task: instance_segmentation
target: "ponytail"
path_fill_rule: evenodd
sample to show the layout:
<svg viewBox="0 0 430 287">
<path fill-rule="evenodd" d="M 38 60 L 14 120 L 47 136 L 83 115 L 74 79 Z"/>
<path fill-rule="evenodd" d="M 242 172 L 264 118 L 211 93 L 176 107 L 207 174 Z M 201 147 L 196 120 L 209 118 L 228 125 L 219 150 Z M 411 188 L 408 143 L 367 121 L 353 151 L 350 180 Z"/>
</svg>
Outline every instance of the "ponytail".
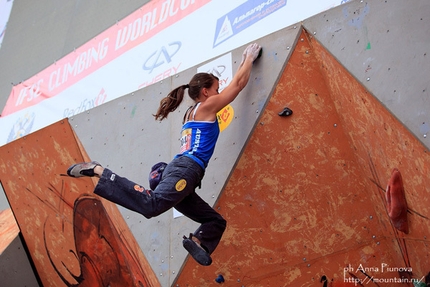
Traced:
<svg viewBox="0 0 430 287">
<path fill-rule="evenodd" d="M 188 94 L 192 100 L 196 101 L 200 95 L 201 88 L 205 88 L 209 89 L 213 84 L 215 80 L 220 80 L 212 74 L 208 73 L 198 73 L 194 75 L 189 84 L 182 85 L 173 90 L 164 98 L 160 102 L 160 104 L 156 114 L 154 115 L 155 119 L 161 121 L 167 117 L 169 113 L 175 111 L 182 101 L 184 96 L 185 89 L 188 89 Z"/>
<path fill-rule="evenodd" d="M 169 113 L 175 111 L 182 101 L 184 96 L 184 90 L 189 87 L 188 83 L 187 85 L 184 85 L 180 86 L 173 90 L 165 97 L 160 101 L 160 104 L 156 114 L 154 115 L 155 119 L 155 120 L 159 120 L 161 121 L 167 117 Z"/>
</svg>

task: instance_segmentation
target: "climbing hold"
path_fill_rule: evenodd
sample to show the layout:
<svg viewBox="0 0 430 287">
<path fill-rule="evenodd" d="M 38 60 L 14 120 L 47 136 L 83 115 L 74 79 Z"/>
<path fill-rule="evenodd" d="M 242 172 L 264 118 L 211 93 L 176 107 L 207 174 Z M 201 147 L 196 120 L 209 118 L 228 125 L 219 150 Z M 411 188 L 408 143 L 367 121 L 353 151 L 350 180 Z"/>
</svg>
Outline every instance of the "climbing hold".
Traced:
<svg viewBox="0 0 430 287">
<path fill-rule="evenodd" d="M 221 274 L 219 275 L 218 276 L 215 280 L 217 283 L 221 283 L 225 282 L 224 278 Z"/>
<path fill-rule="evenodd" d="M 277 114 L 280 116 L 290 116 L 293 112 L 292 110 L 287 107 L 286 107 L 279 113 Z"/>
<path fill-rule="evenodd" d="M 261 48 L 257 57 L 257 59 L 261 57 L 263 50 L 263 48 Z"/>
<path fill-rule="evenodd" d="M 262 54 L 263 48 L 261 48 L 258 54 L 256 59 L 255 59 L 253 63 L 262 56 Z"/>
<path fill-rule="evenodd" d="M 323 287 L 327 287 L 328 285 L 327 286 L 328 282 L 327 278 L 324 274 L 321 278 L 320 282 L 324 283 L 323 284 Z"/>
<path fill-rule="evenodd" d="M 386 190 L 386 197 L 388 213 L 389 217 L 395 228 L 407 234 L 409 233 L 409 230 L 407 218 L 407 204 L 403 184 L 402 177 L 399 170 L 396 168 L 394 168 L 391 174 Z"/>
</svg>

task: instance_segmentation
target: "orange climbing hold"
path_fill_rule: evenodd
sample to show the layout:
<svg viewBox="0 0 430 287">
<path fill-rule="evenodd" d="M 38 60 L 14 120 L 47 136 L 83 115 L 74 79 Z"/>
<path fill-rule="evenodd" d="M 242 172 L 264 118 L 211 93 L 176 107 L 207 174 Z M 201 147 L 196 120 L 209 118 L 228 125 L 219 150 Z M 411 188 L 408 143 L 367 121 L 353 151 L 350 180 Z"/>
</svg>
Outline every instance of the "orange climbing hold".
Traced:
<svg viewBox="0 0 430 287">
<path fill-rule="evenodd" d="M 409 230 L 407 218 L 407 205 L 403 183 L 402 177 L 400 171 L 396 168 L 394 168 L 391 174 L 386 190 L 386 195 L 388 214 L 395 228 L 407 234 L 409 233 Z"/>
</svg>

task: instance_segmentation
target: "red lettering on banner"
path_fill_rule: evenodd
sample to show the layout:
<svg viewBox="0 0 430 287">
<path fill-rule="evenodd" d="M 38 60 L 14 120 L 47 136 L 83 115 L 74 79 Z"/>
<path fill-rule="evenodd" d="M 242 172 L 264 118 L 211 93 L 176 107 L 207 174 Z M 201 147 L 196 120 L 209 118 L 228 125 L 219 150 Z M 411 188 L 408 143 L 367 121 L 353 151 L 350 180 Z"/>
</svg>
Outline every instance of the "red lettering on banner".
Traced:
<svg viewBox="0 0 430 287">
<path fill-rule="evenodd" d="M 95 98 L 91 99 L 85 99 L 75 108 L 66 108 L 63 113 L 63 117 L 69 117 L 73 116 L 77 114 L 93 108 L 105 103 L 106 99 L 107 99 L 107 95 L 104 89 L 102 88 L 98 95 Z"/>
<path fill-rule="evenodd" d="M 104 103 L 106 100 L 107 96 L 105 90 L 104 91 L 103 87 L 97 96 L 94 101 L 94 105 L 95 107 L 100 105 Z"/>
<path fill-rule="evenodd" d="M 153 84 L 164 79 L 176 74 L 178 71 L 181 64 L 180 62 L 179 65 L 176 67 L 172 67 L 157 75 L 153 77 L 151 81 L 144 82 L 143 84 L 139 85 L 138 89 L 140 89 L 142 88 Z"/>
<path fill-rule="evenodd" d="M 219 82 L 220 86 L 227 85 L 227 84 L 229 80 L 228 78 L 224 79 L 220 79 Z"/>
<path fill-rule="evenodd" d="M 88 42 L 82 46 L 31 78 L 18 85 L 14 86 L 3 111 L 1 116 L 5 116 L 39 103 L 44 100 L 55 96 L 129 50 L 142 43 L 163 30 L 167 28 L 211 1 L 212 0 L 170 0 L 158 1 L 154 0 L 149 2 L 141 8 L 99 35 L 93 40 Z"/>
<path fill-rule="evenodd" d="M 194 5 L 196 1 L 194 0 L 167 0 L 162 3 L 161 8 L 157 6 L 150 11 L 142 15 L 142 17 L 138 18 L 124 26 L 123 28 L 118 30 L 116 39 L 115 50 L 121 49 L 129 43 L 134 41 L 141 37 L 152 33 L 156 28 L 163 29 L 171 25 L 177 21 L 176 16 L 181 11 L 186 11 L 190 5 Z M 179 15 L 182 19 L 183 16 Z"/>
</svg>

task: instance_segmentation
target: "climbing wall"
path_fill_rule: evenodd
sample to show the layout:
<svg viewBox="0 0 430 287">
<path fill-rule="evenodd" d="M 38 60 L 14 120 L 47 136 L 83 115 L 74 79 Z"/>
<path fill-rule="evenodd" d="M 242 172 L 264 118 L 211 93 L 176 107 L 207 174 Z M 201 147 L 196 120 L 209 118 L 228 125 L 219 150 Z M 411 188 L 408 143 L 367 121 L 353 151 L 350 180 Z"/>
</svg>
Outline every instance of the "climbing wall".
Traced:
<svg viewBox="0 0 430 287">
<path fill-rule="evenodd" d="M 213 59 L 150 86 L 48 127 L 0 148 L 0 179 L 40 278 L 45 286 L 96 286 L 123 284 L 150 286 L 216 286 L 224 280 L 223 286 L 358 286 L 408 286 L 407 280 L 426 281 L 422 278 L 429 273 L 429 198 L 430 186 L 428 130 L 430 103 L 427 96 L 430 71 L 427 53 L 429 26 L 426 16 L 430 10 L 428 2 L 423 0 L 412 6 L 399 0 L 366 2 L 357 0 L 335 8 L 255 41 L 263 45 L 263 55 L 254 65 L 250 83 L 224 114 L 226 121 L 215 152 L 198 193 L 228 220 L 227 229 L 209 267 L 202 267 L 188 257 L 181 243 L 182 236 L 196 229 L 198 225 L 172 210 L 149 220 L 138 214 L 104 201 L 91 194 L 96 180 L 67 178 L 64 174 L 70 164 L 87 159 L 97 160 L 114 171 L 146 186 L 150 166 L 159 161 L 169 161 L 178 152 L 181 121 L 189 102 L 185 103 L 160 124 L 153 119 L 159 100 L 175 87 L 187 83 L 200 67 L 215 63 L 218 59 Z M 244 45 L 222 56 L 235 72 L 241 58 Z M 401 174 L 402 184 L 387 186 L 396 168 Z M 293 115 L 279 116 L 286 107 L 293 111 Z M 117 276 L 104 276 L 113 270 Z M 393 194 L 391 203 L 386 197 Z"/>
<path fill-rule="evenodd" d="M 158 282 L 115 205 L 100 199 L 92 193 L 94 182 L 88 178 L 73 180 L 64 174 L 71 162 L 88 160 L 88 157 L 67 121 L 60 121 L 40 131 L 1 147 L 2 155 L 0 162 L 0 178 L 15 217 L 43 286 L 109 286 L 158 286 Z"/>
<path fill-rule="evenodd" d="M 430 150 L 430 104 L 429 100 L 430 66 L 430 27 L 429 23 L 430 3 L 426 1 L 415 1 L 412 5 L 400 0 L 374 0 L 368 1 L 354 0 L 304 20 L 303 24 L 310 33 L 321 42 L 324 47 L 361 83 L 392 113 Z"/>
<path fill-rule="evenodd" d="M 223 240 L 213 256 L 216 263 L 209 267 L 196 266 L 191 260 L 187 262 L 174 286 L 214 286 L 218 274 L 223 277 L 228 286 L 322 286 L 321 279 L 325 278 L 336 285 L 366 283 L 372 286 L 394 286 L 384 284 L 401 276 L 411 276 L 419 280 L 428 273 L 429 249 L 426 234 L 429 234 L 428 218 L 424 216 L 429 214 L 427 194 L 430 181 L 428 170 L 429 154 L 419 141 L 334 59 L 314 38 L 304 31 L 271 97 L 258 122 L 233 173 L 215 206 L 229 222 Z M 402 171 L 409 209 L 408 219 L 410 227 L 408 235 L 394 228 L 387 214 L 385 191 L 393 167 Z M 289 117 L 278 116 L 286 105 L 294 111 Z M 411 274 L 399 274 L 394 268 L 412 270 Z"/>
<path fill-rule="evenodd" d="M 123 96 L 119 99 L 105 104 L 86 113 L 80 114 L 70 119 L 70 123 L 91 158 L 119 174 L 148 188 L 148 174 L 152 165 L 160 161 L 169 162 L 179 151 L 180 130 L 184 112 L 191 103 L 188 96 L 175 112 L 169 115 L 168 120 L 160 122 L 154 120 L 153 115 L 158 108 L 160 99 L 165 96 L 173 89 L 188 82 L 201 67 L 211 70 L 223 71 L 225 67 L 231 66 L 233 71 L 237 71 L 245 46 L 243 46 L 219 57 L 208 61 L 148 87 Z M 202 183 L 202 188 L 196 192 L 212 206 L 217 199 L 233 169 L 272 92 L 298 37 L 299 27 L 294 26 L 257 40 L 265 45 L 262 58 L 255 62 L 249 84 L 218 119 L 225 128 L 221 133 L 215 152 Z M 182 245 L 183 236 L 195 231 L 199 225 L 172 210 L 149 220 L 145 219 L 142 215 L 120 207 L 119 209 L 160 282 L 161 286 L 170 286 L 178 275 L 188 254 Z M 226 72 L 221 72 L 220 78 L 222 82 L 231 81 Z M 228 60 L 219 62 L 219 58 Z"/>
</svg>

